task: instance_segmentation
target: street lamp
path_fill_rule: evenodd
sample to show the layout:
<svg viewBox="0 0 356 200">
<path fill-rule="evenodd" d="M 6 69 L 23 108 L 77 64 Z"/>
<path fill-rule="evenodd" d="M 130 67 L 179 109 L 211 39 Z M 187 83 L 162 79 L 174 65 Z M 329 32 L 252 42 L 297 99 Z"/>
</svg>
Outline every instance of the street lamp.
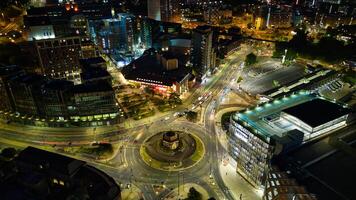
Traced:
<svg viewBox="0 0 356 200">
<path fill-rule="evenodd" d="M 285 53 L 282 58 L 282 64 L 286 63 L 285 62 L 286 57 L 287 53 L 287 51 L 289 50 L 285 49 Z"/>
</svg>

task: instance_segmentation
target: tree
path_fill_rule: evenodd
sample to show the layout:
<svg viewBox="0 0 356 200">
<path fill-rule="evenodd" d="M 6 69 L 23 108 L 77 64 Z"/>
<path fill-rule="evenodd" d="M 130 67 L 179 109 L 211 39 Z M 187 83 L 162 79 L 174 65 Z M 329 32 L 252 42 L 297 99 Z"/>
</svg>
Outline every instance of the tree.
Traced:
<svg viewBox="0 0 356 200">
<path fill-rule="evenodd" d="M 11 159 L 15 157 L 16 153 L 16 149 L 12 148 L 6 148 L 2 150 L 1 155 L 2 156 L 7 159 Z"/>
<path fill-rule="evenodd" d="M 194 121 L 192 122 L 196 121 L 198 115 L 197 112 L 192 111 L 188 111 L 186 114 L 186 118 L 190 121 Z"/>
<path fill-rule="evenodd" d="M 189 189 L 188 196 L 186 199 L 187 200 L 200 200 L 202 199 L 202 195 L 193 187 L 192 187 Z"/>
<path fill-rule="evenodd" d="M 145 92 L 153 97 L 155 93 L 153 89 L 150 87 L 145 87 L 144 90 Z"/>
<path fill-rule="evenodd" d="M 251 53 L 247 55 L 245 61 L 245 62 L 247 66 L 254 64 L 257 62 L 257 56 L 253 53 Z"/>
<path fill-rule="evenodd" d="M 175 93 L 171 93 L 169 97 L 169 100 L 170 104 L 182 104 L 182 100 L 180 99 L 180 95 L 174 92 Z"/>
</svg>

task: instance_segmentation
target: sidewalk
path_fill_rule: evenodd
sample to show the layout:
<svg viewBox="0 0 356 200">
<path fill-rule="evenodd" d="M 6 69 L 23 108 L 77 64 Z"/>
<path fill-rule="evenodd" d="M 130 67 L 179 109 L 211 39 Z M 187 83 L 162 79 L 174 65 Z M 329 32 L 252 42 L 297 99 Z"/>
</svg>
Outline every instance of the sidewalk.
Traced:
<svg viewBox="0 0 356 200">
<path fill-rule="evenodd" d="M 262 199 L 262 191 L 260 191 L 251 186 L 248 182 L 243 179 L 236 171 L 236 167 L 234 167 L 228 162 L 223 161 L 225 162 L 221 163 L 220 162 L 219 168 L 220 174 L 225 184 L 229 189 L 231 193 L 234 197 L 234 199 L 239 200 L 240 200 L 240 195 L 242 194 L 241 199 L 244 200 L 257 200 Z"/>
<path fill-rule="evenodd" d="M 220 161 L 219 167 L 219 171 L 222 178 L 225 184 L 229 189 L 235 200 L 257 200 L 262 199 L 263 191 L 256 189 L 252 186 L 245 180 L 236 172 L 236 164 L 231 164 L 235 162 L 231 160 L 233 159 L 227 154 L 227 147 L 228 143 L 227 139 L 226 134 L 221 128 L 220 126 L 216 126 L 216 130 L 218 134 L 218 137 L 219 141 L 223 147 L 225 152 L 224 158 L 222 162 Z"/>
</svg>

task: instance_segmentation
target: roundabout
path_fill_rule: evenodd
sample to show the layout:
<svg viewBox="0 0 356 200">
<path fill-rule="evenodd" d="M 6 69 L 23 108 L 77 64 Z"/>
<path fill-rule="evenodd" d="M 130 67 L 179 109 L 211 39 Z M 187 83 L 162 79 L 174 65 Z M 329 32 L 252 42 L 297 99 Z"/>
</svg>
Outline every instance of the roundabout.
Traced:
<svg viewBox="0 0 356 200">
<path fill-rule="evenodd" d="M 193 167 L 196 164 L 204 157 L 205 151 L 205 147 L 201 139 L 197 135 L 180 131 L 163 131 L 145 139 L 140 147 L 140 156 L 143 161 L 149 166 L 156 169 L 164 171 L 179 171 Z"/>
</svg>

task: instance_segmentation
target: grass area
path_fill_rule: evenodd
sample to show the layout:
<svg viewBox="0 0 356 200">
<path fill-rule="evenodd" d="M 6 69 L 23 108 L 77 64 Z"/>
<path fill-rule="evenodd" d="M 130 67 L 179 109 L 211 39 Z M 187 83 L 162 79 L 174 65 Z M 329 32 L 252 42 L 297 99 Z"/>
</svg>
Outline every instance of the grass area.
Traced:
<svg viewBox="0 0 356 200">
<path fill-rule="evenodd" d="M 355 85 L 356 83 L 356 73 L 352 71 L 351 72 L 347 72 L 343 78 L 344 81 L 352 85 Z"/>
<path fill-rule="evenodd" d="M 196 142 L 196 149 L 192 156 L 191 154 L 191 156 L 190 159 L 195 162 L 199 161 L 204 155 L 205 151 L 205 148 L 201 140 L 197 137 L 193 135 L 191 135 L 194 139 Z"/>
<path fill-rule="evenodd" d="M 78 153 L 85 154 L 91 156 L 103 158 L 110 157 L 114 152 L 114 151 L 117 147 L 117 146 L 107 143 L 103 144 L 96 144 L 89 146 L 71 147 L 67 147 L 63 150 L 66 152 L 71 153 Z"/>
<path fill-rule="evenodd" d="M 140 154 L 145 163 L 152 167 L 157 169 L 161 169 L 161 162 L 158 161 L 154 159 L 150 156 L 148 154 L 146 150 L 146 147 L 141 147 L 140 150 Z"/>
</svg>

